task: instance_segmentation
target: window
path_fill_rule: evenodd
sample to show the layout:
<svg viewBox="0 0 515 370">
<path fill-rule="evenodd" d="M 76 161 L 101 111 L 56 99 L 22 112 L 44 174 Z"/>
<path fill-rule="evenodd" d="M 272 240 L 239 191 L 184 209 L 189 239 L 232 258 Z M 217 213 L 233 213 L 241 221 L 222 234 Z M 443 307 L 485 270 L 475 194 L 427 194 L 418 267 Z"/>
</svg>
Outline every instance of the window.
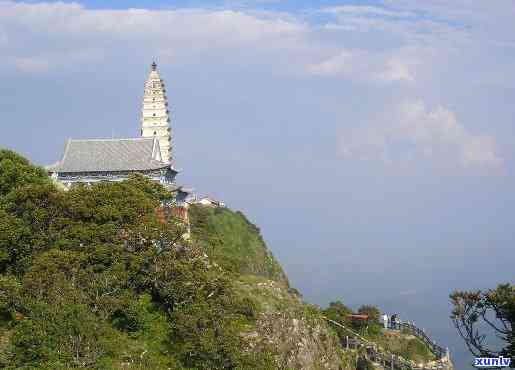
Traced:
<svg viewBox="0 0 515 370">
<path fill-rule="evenodd" d="M 153 113 L 154 118 L 156 115 L 156 113 Z"/>
<path fill-rule="evenodd" d="M 157 133 L 158 132 L 154 131 L 153 135 L 156 135 Z"/>
</svg>

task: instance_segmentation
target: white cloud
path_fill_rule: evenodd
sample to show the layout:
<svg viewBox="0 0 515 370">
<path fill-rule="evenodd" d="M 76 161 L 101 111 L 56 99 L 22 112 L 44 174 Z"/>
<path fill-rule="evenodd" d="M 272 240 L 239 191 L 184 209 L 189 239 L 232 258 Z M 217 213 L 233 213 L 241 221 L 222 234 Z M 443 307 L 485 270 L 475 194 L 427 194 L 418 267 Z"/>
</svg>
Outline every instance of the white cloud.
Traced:
<svg viewBox="0 0 515 370">
<path fill-rule="evenodd" d="M 402 40 L 411 40 L 422 35 L 433 35 L 435 31 L 440 32 L 443 30 L 450 31 L 455 31 L 456 26 L 451 26 L 445 21 L 438 19 L 427 20 L 421 13 L 411 8 L 407 11 L 401 7 L 390 6 L 386 7 L 363 5 L 346 5 L 326 8 L 322 8 L 321 12 L 333 17 L 332 21 L 326 25 L 327 28 L 336 30 L 340 29 L 363 33 L 379 31 L 380 32 L 386 32 L 397 37 Z"/>
<path fill-rule="evenodd" d="M 497 0 L 493 2 L 470 0 L 453 0 L 452 2 L 445 0 L 434 0 L 430 1 L 422 0 L 383 0 L 385 6 L 396 11 L 416 12 L 427 15 L 431 17 L 449 21 L 465 23 L 471 25 L 483 24 L 496 29 L 514 28 L 513 22 L 510 22 L 515 15 L 515 8 L 512 0 Z"/>
<path fill-rule="evenodd" d="M 13 56 L 7 55 L 4 59 L 4 63 L 1 67 L 13 67 L 18 71 L 23 73 L 38 74 L 43 74 L 57 70 L 61 71 L 73 69 L 83 64 L 101 63 L 104 59 L 104 51 L 100 49 L 92 47 L 88 48 L 85 47 L 77 50 L 55 50 L 43 51 L 31 54 L 21 53 L 21 56 Z"/>
<path fill-rule="evenodd" d="M 111 54 L 127 53 L 131 58 L 147 55 L 156 56 L 162 62 L 189 63 L 211 57 L 218 58 L 229 64 L 261 64 L 282 74 L 304 73 L 321 76 L 338 76 L 364 82 L 388 82 L 419 83 L 421 74 L 436 74 L 438 68 L 449 65 L 449 58 L 464 59 L 464 42 L 475 49 L 477 43 L 460 27 L 440 20 L 442 11 L 437 7 L 424 7 L 424 15 L 433 10 L 439 17 L 419 17 L 417 11 L 409 5 L 366 6 L 350 5 L 320 9 L 336 18 L 325 24 L 310 23 L 309 18 L 289 13 L 215 9 L 183 9 L 165 10 L 132 9 L 114 10 L 89 9 L 75 3 L 20 3 L 0 1 L 0 58 L 21 59 L 23 63 L 9 63 L 23 70 L 30 63 L 40 63 L 44 59 L 49 68 L 39 68 L 41 74 L 58 65 L 61 54 L 72 58 L 75 54 L 82 54 L 74 59 L 78 66 L 81 62 L 90 63 L 97 56 L 86 57 L 86 52 L 95 50 L 95 56 L 101 55 L 108 59 Z M 502 69 L 484 68 L 498 81 L 511 64 L 506 62 Z M 370 34 L 359 36 L 359 43 L 347 44 L 347 40 L 356 40 L 356 30 L 372 30 Z M 429 49 L 438 50 L 438 62 L 434 63 L 434 53 L 428 54 Z M 495 53 L 487 52 L 484 58 Z M 382 37 L 387 37 L 386 42 L 382 42 Z"/>
<path fill-rule="evenodd" d="M 353 71 L 357 66 L 356 59 L 359 59 L 360 57 L 357 52 L 353 52 L 345 50 L 336 55 L 331 57 L 321 62 L 313 64 L 307 66 L 308 71 L 312 73 L 324 76 L 328 76 L 341 75 L 347 76 L 351 75 Z"/>
<path fill-rule="evenodd" d="M 400 59 L 400 57 L 394 57 L 389 58 L 386 62 L 385 68 L 382 74 L 382 78 L 386 81 L 401 81 L 414 82 L 415 78 L 412 72 L 407 64 Z"/>
<path fill-rule="evenodd" d="M 185 63 L 198 58 L 203 54 L 215 55 L 226 58 L 228 49 L 233 53 L 240 54 L 240 58 L 230 58 L 231 61 L 241 62 L 245 54 L 279 51 L 284 54 L 293 52 L 303 45 L 300 41 L 307 29 L 303 23 L 278 14 L 252 15 L 244 11 L 201 9 L 154 10 L 142 9 L 107 10 L 97 9 L 88 9 L 78 4 L 54 3 L 29 4 L 0 1 L 0 34 L 5 33 L 0 39 L 10 39 L 10 44 L 0 50 L 0 58 L 2 55 L 23 60 L 15 65 L 24 68 L 43 59 L 51 66 L 60 61 L 55 58 L 65 53 L 70 57 L 76 54 L 84 55 L 84 50 L 95 50 L 107 54 L 121 50 L 135 54 L 142 53 L 166 57 L 171 56 Z M 29 42 L 31 47 L 26 47 Z"/>
<path fill-rule="evenodd" d="M 361 5 L 344 5 L 340 6 L 328 7 L 321 10 L 324 12 L 338 15 L 369 16 L 373 16 L 392 17 L 396 18 L 401 17 L 413 17 L 417 14 L 411 11 L 406 11 L 390 10 L 384 7 Z"/>
<path fill-rule="evenodd" d="M 377 82 L 381 83 L 396 82 L 415 82 L 415 77 L 412 68 L 414 65 L 413 61 L 403 60 L 403 56 L 394 54 L 390 55 L 359 50 L 343 50 L 338 54 L 320 62 L 311 64 L 306 67 L 308 72 L 314 75 L 334 77 L 337 76 L 359 81 Z"/>
<path fill-rule="evenodd" d="M 421 101 L 409 101 L 399 105 L 392 111 L 381 115 L 381 120 L 368 127 L 351 130 L 344 133 L 340 139 L 340 150 L 343 157 L 371 160 L 380 160 L 386 163 L 390 163 L 415 159 L 428 161 L 438 165 L 468 168 L 481 167 L 498 167 L 502 165 L 502 160 L 499 156 L 494 137 L 472 134 L 457 119 L 453 112 L 441 105 L 431 110 Z"/>
</svg>

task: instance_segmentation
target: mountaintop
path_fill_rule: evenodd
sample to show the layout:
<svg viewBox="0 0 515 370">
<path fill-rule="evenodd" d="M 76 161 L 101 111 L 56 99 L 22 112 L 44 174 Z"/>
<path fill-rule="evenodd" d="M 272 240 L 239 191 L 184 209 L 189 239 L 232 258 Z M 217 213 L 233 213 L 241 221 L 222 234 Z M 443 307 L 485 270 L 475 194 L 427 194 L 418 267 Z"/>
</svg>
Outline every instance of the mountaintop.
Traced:
<svg viewBox="0 0 515 370">
<path fill-rule="evenodd" d="M 365 327 L 352 327 L 346 316 L 348 308 L 337 302 L 324 310 L 304 302 L 299 292 L 291 287 L 283 270 L 263 241 L 259 229 L 241 213 L 229 209 L 191 206 L 189 210 L 191 238 L 184 240 L 185 224 L 171 217 L 164 220 L 156 217 L 156 211 L 171 195 L 165 189 L 142 176 L 135 176 L 124 182 L 74 186 L 67 192 L 55 186 L 44 171 L 13 152 L 2 150 L 0 154 L 0 367 L 11 369 L 64 369 L 77 368 L 112 369 L 354 369 L 362 348 L 342 348 L 341 339 L 345 333 L 329 324 L 327 318 L 337 319 L 392 353 L 417 362 L 429 363 L 435 359 L 423 342 L 402 333 L 395 335 L 382 333 L 376 321 Z"/>
</svg>

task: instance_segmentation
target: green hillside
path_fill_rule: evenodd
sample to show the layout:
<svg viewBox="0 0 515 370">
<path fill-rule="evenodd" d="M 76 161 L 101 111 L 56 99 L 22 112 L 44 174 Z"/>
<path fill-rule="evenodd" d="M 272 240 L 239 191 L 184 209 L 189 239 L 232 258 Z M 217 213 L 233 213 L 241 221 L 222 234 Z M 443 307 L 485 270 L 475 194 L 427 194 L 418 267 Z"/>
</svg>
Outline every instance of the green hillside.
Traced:
<svg viewBox="0 0 515 370">
<path fill-rule="evenodd" d="M 76 186 L 65 192 L 52 183 L 44 171 L 13 152 L 0 149 L 0 369 L 169 369 L 173 370 L 196 369 L 285 370 L 354 369 L 357 352 L 343 352 L 338 341 L 338 332 L 328 327 L 319 308 L 304 303 L 295 289 L 290 288 L 285 274 L 263 241 L 258 228 L 248 221 L 242 213 L 220 208 L 192 207 L 190 213 L 192 234 L 190 240 L 184 240 L 185 226 L 172 218 L 162 224 L 155 209 L 172 196 L 164 188 L 140 176 L 118 183 L 100 183 L 89 186 Z"/>
<path fill-rule="evenodd" d="M 192 206 L 189 213 L 193 238 L 194 243 L 202 248 L 208 255 L 210 260 L 220 265 L 226 270 L 241 274 L 250 274 L 265 277 L 272 280 L 288 283 L 285 274 L 262 239 L 259 228 L 253 224 L 239 211 L 234 212 L 226 208 L 215 208 L 200 206 Z"/>
<path fill-rule="evenodd" d="M 75 368 L 120 369 L 273 369 L 290 353 L 287 346 L 280 351 L 266 340 L 278 339 L 272 331 L 262 332 L 263 328 L 275 322 L 265 303 L 271 295 L 286 308 L 276 332 L 294 338 L 296 330 L 315 344 L 312 355 L 301 367 L 314 369 L 318 361 L 326 361 L 334 369 L 339 359 L 334 337 L 323 338 L 320 348 L 317 334 L 309 335 L 309 323 L 302 317 L 305 304 L 289 292 L 284 274 L 264 244 L 257 229 L 240 214 L 228 210 L 192 209 L 193 235 L 191 243 L 183 240 L 184 226 L 171 219 L 162 224 L 154 212 L 162 200 L 172 197 L 163 188 L 140 176 L 121 183 L 101 183 L 90 186 L 77 186 L 65 192 L 53 185 L 43 170 L 32 166 L 23 158 L 9 151 L 0 152 L 0 367 L 14 369 L 64 369 Z M 269 281 L 278 285 L 270 288 Z"/>
</svg>

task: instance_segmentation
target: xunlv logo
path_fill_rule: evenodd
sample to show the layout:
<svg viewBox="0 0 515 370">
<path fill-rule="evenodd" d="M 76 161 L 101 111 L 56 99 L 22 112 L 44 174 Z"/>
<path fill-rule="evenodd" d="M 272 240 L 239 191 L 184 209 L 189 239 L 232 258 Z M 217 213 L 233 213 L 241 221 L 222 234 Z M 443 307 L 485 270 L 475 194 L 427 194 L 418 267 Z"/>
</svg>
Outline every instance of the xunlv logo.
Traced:
<svg viewBox="0 0 515 370">
<path fill-rule="evenodd" d="M 477 357 L 475 358 L 474 367 L 482 368 L 499 367 L 508 367 L 511 363 L 511 359 L 509 358 L 505 358 L 502 356 L 497 357 L 499 358 L 481 357 Z"/>
</svg>

